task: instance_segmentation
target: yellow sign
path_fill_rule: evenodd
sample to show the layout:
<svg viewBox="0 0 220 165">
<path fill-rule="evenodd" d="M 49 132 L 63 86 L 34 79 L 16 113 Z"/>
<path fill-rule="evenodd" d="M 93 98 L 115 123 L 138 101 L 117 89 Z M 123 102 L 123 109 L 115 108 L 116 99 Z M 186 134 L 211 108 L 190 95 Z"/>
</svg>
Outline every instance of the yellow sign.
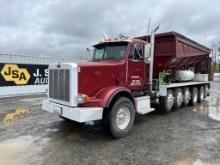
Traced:
<svg viewBox="0 0 220 165">
<path fill-rule="evenodd" d="M 20 68 L 16 65 L 18 64 L 5 64 L 2 70 L 1 71 L 2 76 L 3 76 L 6 81 L 13 81 L 18 85 L 22 85 L 27 84 L 28 80 L 29 82 L 30 76 L 30 75 L 28 71 L 26 71 L 28 70 L 24 68 Z"/>
</svg>

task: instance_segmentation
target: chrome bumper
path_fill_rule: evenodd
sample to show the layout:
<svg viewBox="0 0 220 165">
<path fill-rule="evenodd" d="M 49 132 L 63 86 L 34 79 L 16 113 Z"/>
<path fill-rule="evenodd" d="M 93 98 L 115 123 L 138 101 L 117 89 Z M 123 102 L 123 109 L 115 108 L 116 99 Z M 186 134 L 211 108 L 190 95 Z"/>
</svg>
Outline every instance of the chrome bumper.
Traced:
<svg viewBox="0 0 220 165">
<path fill-rule="evenodd" d="M 103 112 L 103 108 L 99 107 L 71 107 L 59 104 L 54 103 L 49 101 L 50 100 L 43 100 L 42 109 L 52 113 L 54 113 L 69 119 L 74 121 L 81 122 L 86 122 L 90 121 L 103 119 L 102 118 Z"/>
</svg>

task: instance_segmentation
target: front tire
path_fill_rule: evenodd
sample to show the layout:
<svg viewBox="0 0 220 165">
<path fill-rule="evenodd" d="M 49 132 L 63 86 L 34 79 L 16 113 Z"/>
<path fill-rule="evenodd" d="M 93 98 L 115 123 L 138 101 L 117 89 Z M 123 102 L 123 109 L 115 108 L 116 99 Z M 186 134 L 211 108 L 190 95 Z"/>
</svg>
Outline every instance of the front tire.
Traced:
<svg viewBox="0 0 220 165">
<path fill-rule="evenodd" d="M 114 138 L 120 138 L 124 137 L 128 135 L 132 129 L 135 117 L 135 110 L 133 104 L 130 99 L 123 97 L 121 97 L 114 103 L 110 109 L 108 109 L 109 111 L 106 115 L 104 119 L 105 121 L 105 128 L 107 124 L 107 126 L 111 134 Z"/>
</svg>

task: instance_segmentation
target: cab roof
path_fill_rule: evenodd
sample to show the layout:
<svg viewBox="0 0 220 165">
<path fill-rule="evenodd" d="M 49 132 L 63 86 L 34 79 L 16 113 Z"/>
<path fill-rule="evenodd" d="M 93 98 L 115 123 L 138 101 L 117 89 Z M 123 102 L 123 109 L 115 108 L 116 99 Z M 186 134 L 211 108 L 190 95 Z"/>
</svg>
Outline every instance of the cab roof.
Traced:
<svg viewBox="0 0 220 165">
<path fill-rule="evenodd" d="M 117 38 L 113 39 L 109 39 L 102 41 L 101 41 L 98 43 L 92 46 L 94 47 L 105 44 L 109 44 L 120 43 L 145 43 L 147 42 L 141 39 L 136 38 L 132 38 L 120 39 Z"/>
</svg>

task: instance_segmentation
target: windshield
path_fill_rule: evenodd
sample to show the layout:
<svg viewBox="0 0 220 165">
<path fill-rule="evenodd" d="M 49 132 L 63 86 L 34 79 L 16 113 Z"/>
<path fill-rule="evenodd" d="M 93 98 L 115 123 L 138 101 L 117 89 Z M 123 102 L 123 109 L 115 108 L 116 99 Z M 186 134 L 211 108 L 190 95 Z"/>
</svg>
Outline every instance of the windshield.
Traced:
<svg viewBox="0 0 220 165">
<path fill-rule="evenodd" d="M 108 45 L 104 44 L 103 45 L 99 45 L 95 46 L 93 57 L 93 61 L 102 60 L 119 60 L 124 58 L 125 52 L 127 47 L 127 43 L 119 43 L 121 44 L 117 43 L 108 43 Z"/>
</svg>

